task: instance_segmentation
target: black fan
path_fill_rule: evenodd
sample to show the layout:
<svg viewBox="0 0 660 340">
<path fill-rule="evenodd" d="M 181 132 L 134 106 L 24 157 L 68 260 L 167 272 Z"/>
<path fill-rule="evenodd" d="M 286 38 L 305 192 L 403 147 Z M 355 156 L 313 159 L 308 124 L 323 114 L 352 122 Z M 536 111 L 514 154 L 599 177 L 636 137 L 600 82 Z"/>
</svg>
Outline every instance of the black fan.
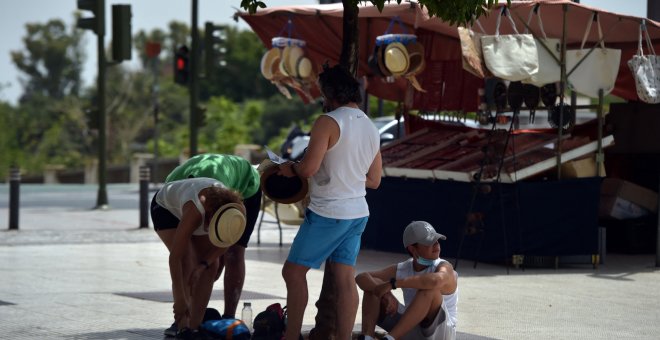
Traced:
<svg viewBox="0 0 660 340">
<path fill-rule="evenodd" d="M 548 123 L 554 128 L 559 128 L 561 119 L 562 130 L 566 131 L 568 130 L 573 126 L 575 115 L 575 110 L 568 104 L 565 103 L 561 104 L 557 104 L 549 108 Z"/>
</svg>

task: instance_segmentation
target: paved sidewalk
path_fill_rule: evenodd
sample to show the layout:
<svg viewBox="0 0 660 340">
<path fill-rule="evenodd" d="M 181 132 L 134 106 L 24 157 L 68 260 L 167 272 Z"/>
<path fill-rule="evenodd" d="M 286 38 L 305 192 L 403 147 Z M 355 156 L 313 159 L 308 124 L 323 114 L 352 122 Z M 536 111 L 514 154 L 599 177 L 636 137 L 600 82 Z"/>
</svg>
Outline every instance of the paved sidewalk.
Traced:
<svg viewBox="0 0 660 340">
<path fill-rule="evenodd" d="M 151 228 L 137 229 L 139 218 L 137 185 L 113 185 L 109 187 L 110 211 L 91 210 L 96 198 L 95 186 L 21 186 L 20 231 L 8 231 L 8 185 L 0 185 L 0 339 L 163 339 L 162 330 L 171 323 L 170 285 L 166 250 Z M 458 339 L 657 339 L 660 332 L 660 270 L 655 267 L 654 255 L 632 256 L 608 254 L 605 264 L 594 270 L 590 265 L 563 266 L 559 269 L 512 269 L 508 276 L 505 267 L 479 263 L 475 270 L 470 261 L 462 260 L 458 268 L 460 289 Z M 296 226 L 284 226 L 284 247 L 277 246 L 278 234 L 275 224 L 263 224 L 261 245 L 257 245 L 255 236 L 247 251 L 247 274 L 243 300 L 252 302 L 254 315 L 273 302 L 285 303 L 286 291 L 280 272 L 290 244 L 297 230 Z M 357 271 L 379 268 L 407 257 L 403 254 L 363 250 L 358 260 Z M 313 304 L 320 291 L 322 270 L 311 270 L 308 276 L 310 298 L 304 321 L 304 329 L 312 328 L 316 309 Z M 211 306 L 222 309 L 222 284 L 217 284 Z M 359 313 L 355 325 L 359 329 L 361 318 Z"/>
</svg>

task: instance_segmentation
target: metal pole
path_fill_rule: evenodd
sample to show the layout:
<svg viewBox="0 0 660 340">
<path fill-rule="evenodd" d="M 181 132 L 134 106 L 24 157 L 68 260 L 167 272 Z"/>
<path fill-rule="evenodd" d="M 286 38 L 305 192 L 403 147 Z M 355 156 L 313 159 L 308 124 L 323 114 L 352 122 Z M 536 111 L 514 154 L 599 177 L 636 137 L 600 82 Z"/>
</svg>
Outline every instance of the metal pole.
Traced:
<svg viewBox="0 0 660 340">
<path fill-rule="evenodd" d="M 159 110 L 158 96 L 159 88 L 158 82 L 159 66 L 159 60 L 158 56 L 155 56 L 152 61 L 153 69 L 154 81 L 152 87 L 153 115 L 154 113 L 154 149 L 153 172 L 153 177 L 156 181 L 158 177 L 158 159 L 159 155 L 158 142 L 158 128 L 159 116 L 158 118 Z"/>
<path fill-rule="evenodd" d="M 98 158 L 99 156 L 98 178 L 99 182 L 96 209 L 108 209 L 108 201 L 106 183 L 106 118 L 105 95 L 105 78 L 106 64 L 104 40 L 104 32 L 99 32 L 97 35 L 98 71 L 97 83 L 98 95 L 99 135 Z M 104 18 L 97 18 L 97 20 L 104 20 Z"/>
<path fill-rule="evenodd" d="M 10 170 L 10 178 L 9 219 L 9 230 L 19 230 L 19 205 L 20 183 L 21 180 L 20 169 L 16 167 L 12 167 Z"/>
<path fill-rule="evenodd" d="M 198 137 L 198 128 L 199 114 L 198 110 L 199 78 L 199 43 L 198 20 L 198 0 L 192 0 L 192 15 L 191 36 L 190 67 L 190 81 L 189 85 L 190 105 L 190 152 L 189 157 L 195 156 L 198 152 L 198 147 L 197 143 Z"/>
<path fill-rule="evenodd" d="M 565 86 L 567 81 L 566 70 L 566 48 L 567 26 L 567 19 L 568 5 L 564 4 L 563 7 L 563 19 L 562 32 L 561 55 L 560 63 L 561 77 L 559 93 L 560 99 L 560 112 L 558 134 L 556 153 L 557 179 L 561 179 L 561 155 L 562 151 L 561 144 L 563 132 L 563 122 L 564 98 Z"/>
<path fill-rule="evenodd" d="M 657 209 L 658 215 L 657 231 L 656 238 L 656 267 L 660 267 L 660 200 L 658 200 L 658 211 Z M 659 189 L 660 187 L 660 175 L 659 177 Z"/>
<path fill-rule="evenodd" d="M 149 212 L 149 202 L 148 198 L 150 177 L 150 168 L 147 166 L 141 166 L 139 170 L 140 178 L 139 200 L 140 210 L 140 221 L 139 228 L 148 228 L 149 224 L 148 222 Z"/>
<path fill-rule="evenodd" d="M 597 142 L 596 163 L 597 169 L 596 173 L 598 177 L 602 176 L 601 169 L 603 165 L 604 160 L 604 156 L 602 144 L 603 131 L 602 131 L 604 123 L 603 120 L 604 110 L 603 106 L 604 98 L 604 94 L 603 89 L 599 89 L 598 95 L 599 95 L 598 101 L 597 118 L 597 122 L 598 126 L 597 131 Z"/>
</svg>

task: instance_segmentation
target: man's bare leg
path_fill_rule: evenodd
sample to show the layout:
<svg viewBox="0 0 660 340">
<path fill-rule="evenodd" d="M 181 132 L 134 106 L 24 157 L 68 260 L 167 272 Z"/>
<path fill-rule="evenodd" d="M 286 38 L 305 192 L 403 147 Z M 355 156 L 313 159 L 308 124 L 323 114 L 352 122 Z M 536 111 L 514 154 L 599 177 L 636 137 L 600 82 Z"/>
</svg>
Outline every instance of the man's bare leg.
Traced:
<svg viewBox="0 0 660 340">
<path fill-rule="evenodd" d="M 235 318 L 238 304 L 241 296 L 245 278 L 245 248 L 239 245 L 232 245 L 222 257 L 221 260 L 226 269 L 224 277 L 224 299 L 225 303 L 223 316 L 231 317 Z"/>
<path fill-rule="evenodd" d="M 363 292 L 362 307 L 362 326 L 361 330 L 362 334 L 371 336 L 375 336 L 375 330 L 380 313 L 381 307 L 381 299 L 373 293 L 369 292 Z"/>
<path fill-rule="evenodd" d="M 401 337 L 411 330 L 411 329 L 425 320 L 433 320 L 437 314 L 441 309 L 443 299 L 441 291 L 438 289 L 432 289 L 428 290 L 422 290 L 418 291 L 410 305 L 402 316 L 399 321 L 388 334 L 397 339 Z"/>
<path fill-rule="evenodd" d="M 310 268 L 287 261 L 286 261 L 282 270 L 282 274 L 286 284 L 287 290 L 287 313 L 288 317 L 285 338 L 288 340 L 299 340 L 305 310 L 308 300 L 308 288 L 306 279 L 306 275 Z"/>
</svg>

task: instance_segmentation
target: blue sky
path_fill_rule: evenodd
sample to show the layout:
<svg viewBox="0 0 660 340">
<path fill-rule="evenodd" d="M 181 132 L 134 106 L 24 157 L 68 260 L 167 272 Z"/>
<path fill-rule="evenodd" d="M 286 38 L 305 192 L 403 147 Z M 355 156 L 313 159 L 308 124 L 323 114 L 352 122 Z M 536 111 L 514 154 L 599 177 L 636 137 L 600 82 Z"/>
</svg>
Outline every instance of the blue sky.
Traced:
<svg viewBox="0 0 660 340">
<path fill-rule="evenodd" d="M 15 103 L 22 91 L 19 72 L 11 61 L 10 52 L 24 47 L 21 40 L 25 33 L 25 23 L 44 23 L 53 18 L 59 18 L 70 24 L 73 24 L 73 14 L 76 9 L 76 0 L 0 0 L 0 60 L 0 99 Z M 132 28 L 134 33 L 141 29 L 146 30 L 157 28 L 165 29 L 170 21 L 175 20 L 191 23 L 191 0 L 106 0 L 106 32 L 110 31 L 110 9 L 112 4 L 131 4 L 133 17 Z M 236 23 L 230 18 L 240 4 L 240 0 L 199 0 L 199 16 L 198 20 L 200 27 L 207 21 L 223 24 L 237 25 L 245 29 L 250 28 L 242 21 Z M 614 12 L 642 17 L 646 15 L 646 0 L 581 0 L 581 3 Z M 86 33 L 87 60 L 82 74 L 86 85 L 92 84 L 96 73 L 96 41 L 93 33 Z M 317 3 L 317 0 L 264 0 L 271 7 L 292 4 L 308 4 Z M 106 43 L 110 42 L 110 35 L 106 34 Z"/>
</svg>

